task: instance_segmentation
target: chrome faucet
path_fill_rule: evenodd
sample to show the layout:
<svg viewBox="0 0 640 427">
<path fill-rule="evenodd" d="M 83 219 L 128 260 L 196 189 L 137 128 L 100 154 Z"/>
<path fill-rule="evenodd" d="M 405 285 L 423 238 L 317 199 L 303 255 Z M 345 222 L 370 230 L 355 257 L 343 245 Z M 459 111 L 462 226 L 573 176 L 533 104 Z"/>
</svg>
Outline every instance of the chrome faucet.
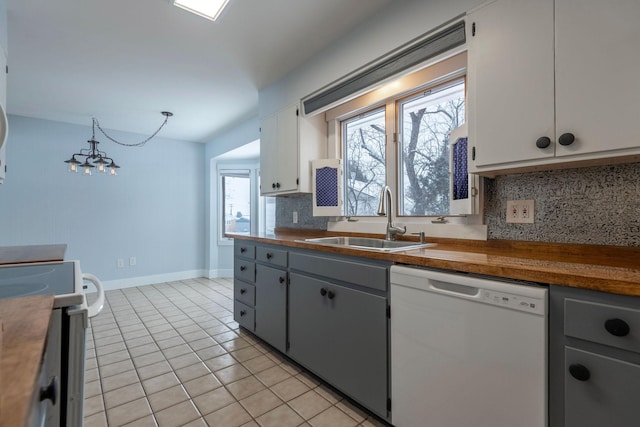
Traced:
<svg viewBox="0 0 640 427">
<path fill-rule="evenodd" d="M 392 196 L 391 191 L 389 186 L 384 186 L 381 192 L 379 205 L 377 214 L 380 216 L 387 216 L 388 220 L 386 230 L 386 240 L 396 240 L 397 234 L 401 235 L 406 233 L 406 226 L 402 227 L 394 226 L 393 221 L 393 209 Z M 386 203 L 384 202 L 386 197 Z"/>
</svg>

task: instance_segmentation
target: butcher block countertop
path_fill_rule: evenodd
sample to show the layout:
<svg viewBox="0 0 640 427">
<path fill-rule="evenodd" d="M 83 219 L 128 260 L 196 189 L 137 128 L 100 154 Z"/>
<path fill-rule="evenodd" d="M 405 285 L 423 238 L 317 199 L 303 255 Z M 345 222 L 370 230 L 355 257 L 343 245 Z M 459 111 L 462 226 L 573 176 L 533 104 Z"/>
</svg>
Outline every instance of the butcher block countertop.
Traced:
<svg viewBox="0 0 640 427">
<path fill-rule="evenodd" d="M 50 244 L 46 245 L 7 246 L 0 247 L 0 265 L 10 264 L 41 262 L 46 262 L 63 261 L 67 245 L 65 244 Z"/>
<path fill-rule="evenodd" d="M 32 296 L 0 300 L 0 317 L 3 323 L 2 340 L 2 352 L 0 356 L 0 417 L 3 426 L 22 426 L 26 424 L 31 406 L 34 390 L 38 387 L 41 364 L 45 348 L 49 322 L 54 299 L 53 294 L 44 296 Z"/>
<path fill-rule="evenodd" d="M 389 261 L 396 263 L 438 268 L 471 273 L 593 290 L 625 295 L 640 296 L 640 247 L 626 247 L 530 242 L 522 241 L 490 240 L 484 241 L 435 238 L 426 237 L 425 241 L 436 246 L 389 253 L 370 250 L 322 245 L 298 241 L 307 238 L 334 236 L 353 236 L 385 238 L 379 235 L 281 228 L 276 230 L 275 234 L 227 235 L 236 239 L 249 240 L 339 254 L 357 256 Z M 416 236 L 402 236 L 402 240 L 418 241 Z"/>
</svg>

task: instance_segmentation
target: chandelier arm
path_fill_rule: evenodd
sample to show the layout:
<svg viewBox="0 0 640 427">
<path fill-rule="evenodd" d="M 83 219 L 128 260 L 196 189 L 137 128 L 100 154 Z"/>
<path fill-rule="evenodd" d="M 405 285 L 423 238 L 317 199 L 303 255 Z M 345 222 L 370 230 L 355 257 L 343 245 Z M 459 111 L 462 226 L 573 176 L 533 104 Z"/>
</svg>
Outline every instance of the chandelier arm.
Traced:
<svg viewBox="0 0 640 427">
<path fill-rule="evenodd" d="M 167 122 L 169 117 L 170 117 L 171 113 L 167 113 L 163 112 L 165 118 L 163 122 L 157 130 L 147 138 L 141 142 L 130 144 L 124 143 L 116 140 L 106 133 L 101 127 L 97 119 L 93 117 L 93 122 L 94 124 L 106 138 L 115 143 L 123 146 L 132 147 L 139 147 L 143 146 L 160 132 Z"/>
</svg>

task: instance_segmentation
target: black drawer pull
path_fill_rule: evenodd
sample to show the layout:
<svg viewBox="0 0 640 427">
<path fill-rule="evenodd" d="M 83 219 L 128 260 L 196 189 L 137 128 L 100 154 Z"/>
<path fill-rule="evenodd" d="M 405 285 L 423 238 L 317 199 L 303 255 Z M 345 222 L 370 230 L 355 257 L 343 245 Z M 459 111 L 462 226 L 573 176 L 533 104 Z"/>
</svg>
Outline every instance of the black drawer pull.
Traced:
<svg viewBox="0 0 640 427">
<path fill-rule="evenodd" d="M 40 391 L 40 395 L 39 397 L 41 402 L 46 400 L 50 400 L 52 405 L 56 405 L 57 398 L 58 392 L 58 384 L 57 377 L 53 377 L 51 381 L 47 386 L 41 387 Z"/>
<path fill-rule="evenodd" d="M 285 282 L 285 278 L 283 277 L 279 277 L 279 283 L 282 284 Z"/>
<path fill-rule="evenodd" d="M 246 293 L 246 289 L 245 288 L 241 288 L 240 290 L 240 294 L 244 294 Z"/>
<path fill-rule="evenodd" d="M 241 310 L 240 313 L 240 315 L 241 317 L 246 315 L 246 311 L 245 310 Z"/>
<path fill-rule="evenodd" d="M 247 267 L 243 265 L 240 266 L 240 271 L 245 271 Z"/>
<path fill-rule="evenodd" d="M 281 187 L 281 184 L 280 183 L 276 183 L 276 187 L 279 188 Z"/>
<path fill-rule="evenodd" d="M 616 318 L 612 318 L 614 319 L 609 319 L 605 321 L 605 329 L 611 334 L 618 337 L 623 337 L 629 334 L 630 328 L 628 324 L 624 320 Z"/>
<path fill-rule="evenodd" d="M 335 293 L 333 291 L 329 290 L 327 294 L 327 296 L 329 299 L 333 299 L 335 297 Z"/>
<path fill-rule="evenodd" d="M 266 256 L 267 259 L 271 259 L 273 256 L 273 254 L 271 253 L 267 253 Z"/>
<path fill-rule="evenodd" d="M 567 146 L 572 144 L 575 140 L 575 136 L 571 133 L 564 133 L 559 137 L 558 142 L 560 145 Z"/>
<path fill-rule="evenodd" d="M 578 364 L 571 364 L 569 367 L 569 373 L 576 379 L 580 381 L 585 381 L 589 380 L 590 376 L 590 373 L 588 369 L 584 365 Z"/>
<path fill-rule="evenodd" d="M 321 288 L 320 292 L 321 296 L 325 296 L 327 294 L 327 290 L 325 288 Z"/>
<path fill-rule="evenodd" d="M 551 143 L 551 141 L 549 137 L 544 136 L 537 139 L 536 144 L 537 147 L 541 149 L 543 149 L 549 147 Z"/>
<path fill-rule="evenodd" d="M 245 247 L 241 247 L 240 250 L 241 253 L 245 253 L 247 249 Z"/>
<path fill-rule="evenodd" d="M 276 188 L 276 184 L 274 183 L 272 183 L 272 188 L 275 189 Z"/>
</svg>

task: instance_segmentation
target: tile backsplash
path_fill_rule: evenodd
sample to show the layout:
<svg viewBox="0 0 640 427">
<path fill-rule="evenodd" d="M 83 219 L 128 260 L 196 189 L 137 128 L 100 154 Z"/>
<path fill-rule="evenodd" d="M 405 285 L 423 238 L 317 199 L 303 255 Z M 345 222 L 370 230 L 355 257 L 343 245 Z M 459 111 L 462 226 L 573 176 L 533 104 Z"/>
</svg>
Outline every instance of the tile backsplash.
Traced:
<svg viewBox="0 0 640 427">
<path fill-rule="evenodd" d="M 484 221 L 488 228 L 488 239 L 497 239 L 625 246 L 640 246 L 640 163 L 633 163 L 499 176 L 485 181 L 485 198 Z M 276 208 L 276 227 L 288 227 L 326 229 L 328 217 L 312 217 L 312 195 L 277 197 Z M 506 224 L 506 200 L 533 199 L 535 204 L 535 222 L 531 224 Z M 299 224 L 292 224 L 292 211 L 298 211 Z"/>
</svg>

